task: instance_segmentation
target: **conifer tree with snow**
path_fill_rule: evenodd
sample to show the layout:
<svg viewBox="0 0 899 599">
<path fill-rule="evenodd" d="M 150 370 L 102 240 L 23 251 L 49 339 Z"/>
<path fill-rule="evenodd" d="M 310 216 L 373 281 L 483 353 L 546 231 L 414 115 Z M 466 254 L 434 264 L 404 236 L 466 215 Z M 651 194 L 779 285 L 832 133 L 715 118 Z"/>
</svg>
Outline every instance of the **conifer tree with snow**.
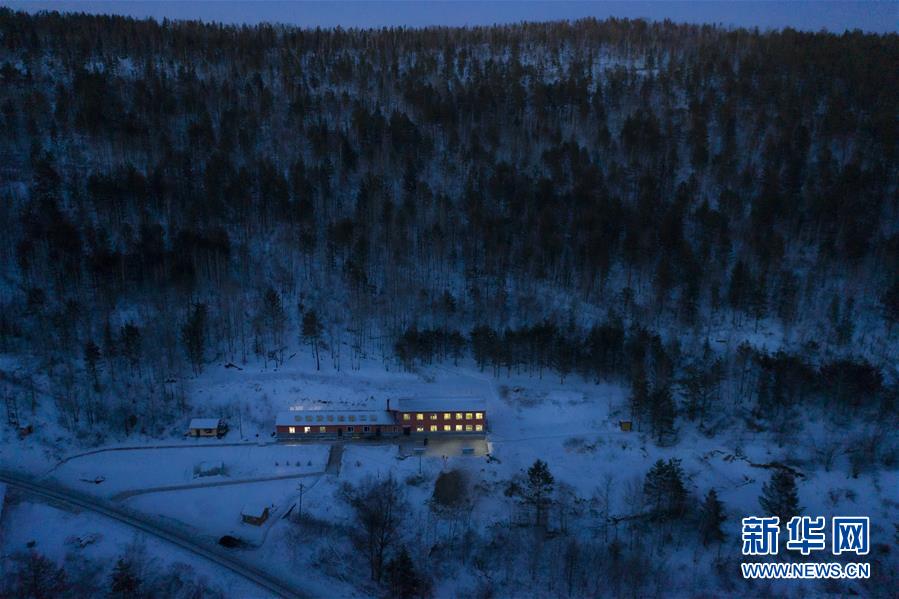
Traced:
<svg viewBox="0 0 899 599">
<path fill-rule="evenodd" d="M 800 515 L 801 511 L 798 500 L 798 493 L 794 475 L 786 469 L 777 469 L 773 473 L 769 481 L 763 484 L 762 492 L 758 502 L 766 514 L 779 517 L 782 525 L 789 521 L 793 516 Z"/>
<path fill-rule="evenodd" d="M 703 544 L 707 545 L 712 542 L 720 542 L 725 538 L 721 526 L 727 519 L 724 509 L 723 503 L 718 499 L 717 493 L 714 489 L 710 489 L 707 494 L 700 508 L 700 512 L 699 529 Z"/>
<path fill-rule="evenodd" d="M 535 521 L 538 526 L 544 526 L 548 507 L 551 502 L 555 484 L 555 479 L 545 461 L 537 459 L 528 470 L 523 491 L 523 497 L 526 503 L 534 507 L 535 515 Z"/>
<path fill-rule="evenodd" d="M 392 597 L 399 599 L 412 599 L 422 595 L 423 587 L 421 579 L 407 550 L 406 546 L 402 546 L 398 553 L 388 563 L 386 567 L 387 573 L 387 579 Z"/>
<path fill-rule="evenodd" d="M 110 585 L 110 597 L 121 599 L 130 599 L 138 595 L 142 582 L 136 570 L 135 565 L 132 560 L 121 556 L 117 561 L 110 575 L 109 583 Z"/>
<path fill-rule="evenodd" d="M 199 302 L 194 304 L 186 321 L 182 326 L 181 331 L 182 340 L 184 344 L 186 353 L 195 375 L 199 375 L 202 371 L 202 367 L 204 359 L 206 340 L 206 325 L 208 309 L 205 303 Z"/>
<path fill-rule="evenodd" d="M 666 461 L 660 459 L 652 466 L 645 477 L 643 489 L 646 502 L 653 517 L 660 520 L 665 520 L 678 517 L 682 514 L 685 508 L 687 493 L 684 480 L 684 473 L 679 459 L 673 458 Z"/>
<path fill-rule="evenodd" d="M 303 340 L 311 346 L 313 355 L 316 363 L 316 370 L 320 370 L 320 356 L 319 352 L 320 340 L 323 328 L 317 314 L 314 310 L 310 310 L 302 314 L 301 333 Z"/>
</svg>

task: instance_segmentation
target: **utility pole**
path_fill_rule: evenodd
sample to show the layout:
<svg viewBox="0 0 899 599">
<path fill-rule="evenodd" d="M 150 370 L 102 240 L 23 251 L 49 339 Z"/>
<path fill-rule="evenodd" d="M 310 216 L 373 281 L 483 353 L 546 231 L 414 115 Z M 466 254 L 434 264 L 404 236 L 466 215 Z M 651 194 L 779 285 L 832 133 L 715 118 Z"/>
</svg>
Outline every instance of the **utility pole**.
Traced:
<svg viewBox="0 0 899 599">
<path fill-rule="evenodd" d="M 301 482 L 298 487 L 299 492 L 298 511 L 298 515 L 297 517 L 300 521 L 302 517 L 302 504 L 304 489 L 304 484 Z"/>
</svg>

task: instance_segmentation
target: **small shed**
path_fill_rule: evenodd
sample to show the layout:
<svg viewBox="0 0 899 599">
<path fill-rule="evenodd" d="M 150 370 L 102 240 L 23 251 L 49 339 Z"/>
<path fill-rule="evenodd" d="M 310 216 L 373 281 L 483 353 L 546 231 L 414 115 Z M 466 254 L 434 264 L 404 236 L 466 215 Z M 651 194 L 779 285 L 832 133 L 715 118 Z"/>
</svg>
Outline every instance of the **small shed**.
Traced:
<svg viewBox="0 0 899 599">
<path fill-rule="evenodd" d="M 214 418 L 193 418 L 190 422 L 187 435 L 194 437 L 216 437 L 221 438 L 227 431 L 227 427 L 225 423 L 222 419 Z"/>
<path fill-rule="evenodd" d="M 261 503 L 249 503 L 244 506 L 241 511 L 241 517 L 243 522 L 258 526 L 262 525 L 269 518 L 269 506 Z"/>
</svg>

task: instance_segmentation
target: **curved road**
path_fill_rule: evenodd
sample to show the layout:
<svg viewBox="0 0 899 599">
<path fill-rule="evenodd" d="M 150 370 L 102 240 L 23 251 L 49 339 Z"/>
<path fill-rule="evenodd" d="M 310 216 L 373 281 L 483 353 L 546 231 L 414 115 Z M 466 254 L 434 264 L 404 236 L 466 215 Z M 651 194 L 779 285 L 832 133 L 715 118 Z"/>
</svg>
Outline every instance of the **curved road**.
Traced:
<svg viewBox="0 0 899 599">
<path fill-rule="evenodd" d="M 252 582 L 276 596 L 291 599 L 304 599 L 308 596 L 298 592 L 287 583 L 256 567 L 238 560 L 213 546 L 205 546 L 183 533 L 107 505 L 96 499 L 70 490 L 43 486 L 13 473 L 0 470 L 0 481 L 41 497 L 70 504 L 102 515 L 140 530 L 145 533 L 178 546 L 187 551 L 204 558 Z"/>
</svg>

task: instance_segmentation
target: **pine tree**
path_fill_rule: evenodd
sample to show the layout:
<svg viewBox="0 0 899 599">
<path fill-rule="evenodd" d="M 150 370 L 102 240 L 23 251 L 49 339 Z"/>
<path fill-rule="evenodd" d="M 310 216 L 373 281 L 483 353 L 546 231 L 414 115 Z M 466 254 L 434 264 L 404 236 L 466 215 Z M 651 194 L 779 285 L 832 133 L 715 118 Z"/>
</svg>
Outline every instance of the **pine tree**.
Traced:
<svg viewBox="0 0 899 599">
<path fill-rule="evenodd" d="M 633 380 L 631 393 L 629 399 L 631 415 L 631 419 L 636 423 L 640 422 L 644 413 L 649 408 L 649 386 L 644 372 L 641 367 L 636 373 Z"/>
<path fill-rule="evenodd" d="M 387 575 L 392 597 L 399 599 L 410 599 L 422 595 L 422 584 L 413 562 L 405 546 L 400 549 L 397 555 L 393 557 L 387 565 Z"/>
<path fill-rule="evenodd" d="M 767 514 L 779 517 L 782 525 L 789 521 L 792 516 L 802 513 L 798 503 L 798 494 L 794 475 L 789 471 L 782 469 L 778 469 L 772 475 L 768 483 L 763 484 L 762 494 L 759 499 L 760 506 Z"/>
<path fill-rule="evenodd" d="M 897 277 L 885 293 L 881 300 L 884 312 L 884 316 L 888 325 L 888 331 L 891 332 L 893 327 L 899 320 L 899 277 Z"/>
<path fill-rule="evenodd" d="M 704 545 L 708 545 L 711 542 L 721 542 L 724 538 L 724 534 L 721 528 L 721 524 L 727 519 L 722 503 L 719 499 L 715 490 L 711 489 L 707 494 L 703 503 L 700 509 L 700 534 Z"/>
<path fill-rule="evenodd" d="M 131 560 L 124 558 L 119 558 L 116 563 L 110 576 L 110 596 L 124 599 L 130 599 L 137 596 L 142 582 L 139 577 Z"/>
<path fill-rule="evenodd" d="M 666 462 L 660 459 L 654 464 L 647 474 L 644 483 L 644 494 L 653 516 L 658 519 L 664 520 L 679 516 L 684 510 L 687 493 L 684 482 L 684 475 L 680 459 L 671 458 Z"/>
<path fill-rule="evenodd" d="M 191 364 L 195 375 L 199 375 L 202 371 L 202 365 L 204 360 L 205 348 L 205 335 L 207 315 L 207 307 L 205 303 L 198 302 L 194 306 L 186 322 L 182 325 L 181 332 L 182 340 L 184 344 L 186 353 Z"/>
<path fill-rule="evenodd" d="M 554 478 L 549 469 L 547 463 L 538 458 L 527 471 L 527 478 L 524 490 L 524 500 L 535 508 L 535 523 L 540 526 L 545 524 L 546 509 L 551 501 L 551 496 L 553 492 L 555 483 Z"/>
<path fill-rule="evenodd" d="M 90 339 L 84 344 L 83 355 L 85 369 L 90 377 L 95 390 L 99 391 L 100 387 L 99 374 L 99 363 L 101 356 L 99 347 Z"/>
<path fill-rule="evenodd" d="M 139 368 L 142 339 L 140 328 L 128 321 L 121 329 L 120 336 L 121 353 L 128 362 L 133 372 L 134 368 Z"/>
<path fill-rule="evenodd" d="M 676 406 L 670 390 L 666 385 L 655 389 L 649 394 L 649 406 L 651 430 L 652 434 L 658 443 L 662 443 L 669 440 L 674 436 L 675 432 L 674 422 L 676 417 Z"/>
<path fill-rule="evenodd" d="M 316 370 L 320 370 L 319 343 L 323 327 L 318 318 L 315 310 L 310 310 L 302 315 L 302 336 L 305 341 L 311 345 L 316 362 Z"/>
</svg>

